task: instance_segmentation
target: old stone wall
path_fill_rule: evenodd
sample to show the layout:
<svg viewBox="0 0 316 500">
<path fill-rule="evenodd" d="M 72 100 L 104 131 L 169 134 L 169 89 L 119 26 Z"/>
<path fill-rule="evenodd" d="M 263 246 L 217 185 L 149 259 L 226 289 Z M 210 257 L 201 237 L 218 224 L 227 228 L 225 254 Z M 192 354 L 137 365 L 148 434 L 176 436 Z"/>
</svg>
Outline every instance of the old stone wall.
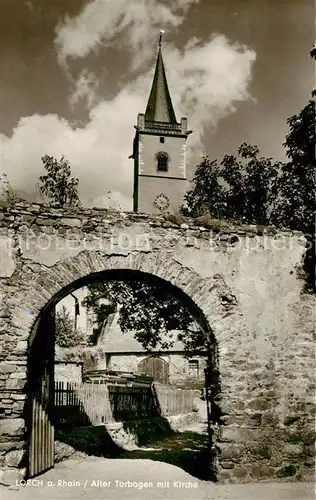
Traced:
<svg viewBox="0 0 316 500">
<path fill-rule="evenodd" d="M 254 227 L 234 225 L 204 219 L 179 221 L 161 216 L 150 216 L 139 214 L 123 214 L 98 209 L 66 211 L 37 205 L 19 204 L 0 212 L 0 406 L 1 413 L 0 458 L 7 482 L 16 476 L 16 467 L 24 468 L 23 451 L 26 446 L 24 411 L 28 343 L 35 319 L 52 298 L 57 301 L 71 291 L 87 283 L 84 279 L 93 273 L 108 273 L 114 270 L 135 271 L 145 278 L 157 277 L 191 308 L 203 330 L 217 341 L 220 376 L 220 403 L 223 423 L 217 431 L 219 454 L 217 467 L 219 480 L 243 482 L 265 479 L 308 479 L 312 477 L 314 446 L 314 404 L 315 322 L 313 297 L 303 293 L 302 265 L 306 239 L 298 233 Z"/>
</svg>

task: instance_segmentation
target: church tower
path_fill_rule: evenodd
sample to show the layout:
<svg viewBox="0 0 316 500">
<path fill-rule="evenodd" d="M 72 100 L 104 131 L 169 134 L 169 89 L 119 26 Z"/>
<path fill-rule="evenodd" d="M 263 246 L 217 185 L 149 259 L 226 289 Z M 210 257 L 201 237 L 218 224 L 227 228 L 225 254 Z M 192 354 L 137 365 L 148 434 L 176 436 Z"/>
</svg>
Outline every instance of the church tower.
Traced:
<svg viewBox="0 0 316 500">
<path fill-rule="evenodd" d="M 177 211 L 183 203 L 183 199 L 187 189 L 186 174 L 186 140 L 191 131 L 187 131 L 187 118 L 181 118 L 181 123 L 177 122 L 168 87 L 161 50 L 162 38 L 162 30 L 160 33 L 158 53 L 154 77 L 146 110 L 144 115 L 139 113 L 133 147 L 134 175 L 133 211 L 153 214 L 167 211 L 173 213 Z"/>
</svg>

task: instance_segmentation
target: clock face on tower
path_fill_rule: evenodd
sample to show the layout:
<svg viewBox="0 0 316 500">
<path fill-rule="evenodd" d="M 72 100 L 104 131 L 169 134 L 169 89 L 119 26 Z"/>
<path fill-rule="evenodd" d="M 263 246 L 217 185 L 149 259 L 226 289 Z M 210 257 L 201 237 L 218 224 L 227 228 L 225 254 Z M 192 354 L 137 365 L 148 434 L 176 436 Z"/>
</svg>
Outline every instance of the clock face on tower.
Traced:
<svg viewBox="0 0 316 500">
<path fill-rule="evenodd" d="M 170 201 L 168 197 L 162 193 L 155 198 L 154 203 L 155 207 L 160 210 L 162 211 L 167 209 L 170 205 Z"/>
</svg>

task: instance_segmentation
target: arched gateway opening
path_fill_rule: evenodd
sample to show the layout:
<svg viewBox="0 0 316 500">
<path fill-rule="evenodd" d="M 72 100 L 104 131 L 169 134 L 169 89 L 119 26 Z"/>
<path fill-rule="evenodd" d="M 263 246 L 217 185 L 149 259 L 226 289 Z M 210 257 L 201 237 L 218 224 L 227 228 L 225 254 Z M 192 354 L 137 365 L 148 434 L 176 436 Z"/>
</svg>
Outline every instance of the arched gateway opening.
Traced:
<svg viewBox="0 0 316 500">
<path fill-rule="evenodd" d="M 209 343 L 208 367 L 211 372 L 208 387 L 211 394 L 211 385 L 218 386 L 218 380 L 215 380 L 215 373 L 217 373 L 216 342 L 212 331 L 203 313 L 188 295 L 180 289 L 166 280 L 142 271 L 121 269 L 112 269 L 106 271 L 94 273 L 79 279 L 69 285 L 53 296 L 40 312 L 33 327 L 29 342 L 28 370 L 27 405 L 26 417 L 27 437 L 27 477 L 31 478 L 40 474 L 54 466 L 54 332 L 54 312 L 57 302 L 70 293 L 86 285 L 100 280 L 109 281 L 113 280 L 128 281 L 133 280 L 141 281 L 151 284 L 157 284 L 173 294 L 192 314 L 199 325 Z M 208 426 L 209 430 L 209 448 L 213 447 L 212 432 L 212 424 L 214 424 L 215 402 L 210 393 L 207 398 L 209 418 Z"/>
<path fill-rule="evenodd" d="M 26 428 L 25 454 L 19 466 L 26 468 L 26 475 L 30 477 L 37 475 L 54 466 L 53 434 L 53 426 L 50 416 L 52 401 L 54 341 L 53 334 L 54 330 L 53 313 L 55 306 L 60 300 L 73 291 L 101 278 L 107 280 L 127 280 L 136 279 L 158 284 L 168 289 L 182 304 L 186 306 L 200 327 L 211 346 L 207 379 L 207 388 L 219 387 L 217 364 L 217 344 L 216 333 L 221 336 L 227 326 L 228 307 L 234 305 L 234 299 L 220 276 L 204 278 L 175 260 L 161 255 L 156 257 L 136 254 L 121 256 L 104 257 L 97 252 L 88 252 L 84 251 L 73 258 L 60 261 L 51 267 L 41 268 L 31 279 L 29 273 L 19 290 L 28 289 L 28 294 L 15 303 L 16 320 L 25 332 L 29 331 L 28 346 L 27 381 L 24 390 L 27 396 L 23 416 Z M 214 414 L 217 403 L 214 398 L 209 398 L 209 430 L 210 446 L 215 444 L 212 438 L 212 422 L 218 416 Z M 217 332 L 212 330 L 211 325 L 214 320 Z M 37 419 L 39 413 L 43 417 L 44 412 L 45 418 Z"/>
</svg>

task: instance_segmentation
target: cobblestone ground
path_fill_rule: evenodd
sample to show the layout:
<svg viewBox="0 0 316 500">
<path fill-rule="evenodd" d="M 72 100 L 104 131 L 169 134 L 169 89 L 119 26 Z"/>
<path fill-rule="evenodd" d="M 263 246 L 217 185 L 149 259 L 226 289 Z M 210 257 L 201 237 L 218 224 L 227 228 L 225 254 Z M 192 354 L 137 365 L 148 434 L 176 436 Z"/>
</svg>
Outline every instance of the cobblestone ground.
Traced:
<svg viewBox="0 0 316 500">
<path fill-rule="evenodd" d="M 3 487 L 0 493 L 1 500 L 77 500 L 90 499 L 117 500 L 121 499 L 132 500 L 259 500 L 314 500 L 314 485 L 310 483 L 264 483 L 236 485 L 218 485 L 198 480 L 177 467 L 165 463 L 148 460 L 109 459 L 90 457 L 84 461 L 68 460 L 56 465 L 53 469 L 33 480 L 33 485 L 27 486 L 16 486 L 16 490 Z"/>
</svg>

